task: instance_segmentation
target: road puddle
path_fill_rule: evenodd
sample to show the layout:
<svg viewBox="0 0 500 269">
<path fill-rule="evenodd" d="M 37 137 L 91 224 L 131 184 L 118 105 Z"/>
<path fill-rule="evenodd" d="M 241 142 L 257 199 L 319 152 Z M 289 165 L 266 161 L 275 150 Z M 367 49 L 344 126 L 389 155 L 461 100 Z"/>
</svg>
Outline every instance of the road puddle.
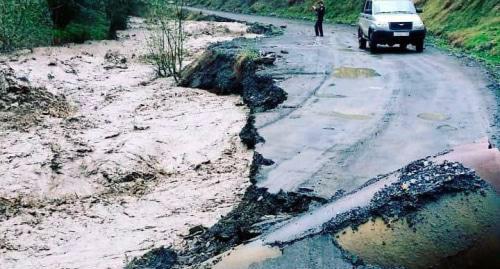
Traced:
<svg viewBox="0 0 500 269">
<path fill-rule="evenodd" d="M 456 131 L 459 129 L 450 125 L 444 124 L 445 125 L 440 125 L 435 129 L 442 131 Z"/>
<path fill-rule="evenodd" d="M 259 244 L 253 244 L 245 245 L 235 248 L 229 255 L 222 257 L 220 261 L 212 268 L 217 269 L 244 269 L 249 268 L 252 264 L 256 264 L 264 261 L 269 259 L 276 258 L 282 255 L 281 250 L 277 247 L 266 246 Z"/>
<path fill-rule="evenodd" d="M 317 112 L 318 115 L 332 117 L 334 117 L 349 120 L 368 120 L 372 118 L 373 117 L 369 115 L 359 114 L 350 114 L 346 113 L 336 112 L 332 111 L 334 112 Z"/>
<path fill-rule="evenodd" d="M 489 189 L 484 196 L 478 193 L 468 194 L 448 195 L 443 197 L 438 201 L 424 206 L 419 212 L 412 216 L 413 226 L 410 226 L 406 219 L 391 222 L 389 227 L 380 217 L 362 225 L 355 229 L 350 227 L 336 234 L 337 241 L 344 249 L 362 258 L 365 262 L 389 268 L 401 266 L 408 269 L 439 268 L 492 268 L 499 264 L 500 242 L 500 197 L 494 190 Z"/>
<path fill-rule="evenodd" d="M 345 98 L 348 96 L 337 94 L 316 94 L 316 97 L 323 98 L 327 98 L 338 99 Z"/>
<path fill-rule="evenodd" d="M 337 78 L 355 79 L 362 78 L 367 78 L 381 76 L 375 70 L 367 68 L 359 68 L 345 67 L 342 67 L 334 69 L 333 76 Z"/>
<path fill-rule="evenodd" d="M 418 114 L 417 117 L 424 120 L 433 121 L 445 121 L 450 119 L 450 117 L 446 115 L 439 113 L 420 113 L 422 114 Z"/>
</svg>

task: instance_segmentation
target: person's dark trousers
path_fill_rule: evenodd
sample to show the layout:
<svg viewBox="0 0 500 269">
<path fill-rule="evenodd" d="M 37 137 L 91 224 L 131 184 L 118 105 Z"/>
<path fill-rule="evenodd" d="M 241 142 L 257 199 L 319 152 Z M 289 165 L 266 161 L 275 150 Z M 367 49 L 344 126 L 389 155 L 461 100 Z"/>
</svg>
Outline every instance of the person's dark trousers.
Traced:
<svg viewBox="0 0 500 269">
<path fill-rule="evenodd" d="M 323 21 L 319 20 L 318 19 L 315 25 L 315 30 L 316 36 L 320 36 L 323 37 Z"/>
</svg>

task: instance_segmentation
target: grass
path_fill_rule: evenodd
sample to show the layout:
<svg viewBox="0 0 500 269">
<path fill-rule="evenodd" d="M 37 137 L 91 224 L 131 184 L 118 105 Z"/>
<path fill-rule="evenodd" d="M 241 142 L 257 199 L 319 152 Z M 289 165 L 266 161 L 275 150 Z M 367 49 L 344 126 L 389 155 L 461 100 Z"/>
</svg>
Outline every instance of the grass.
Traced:
<svg viewBox="0 0 500 269">
<path fill-rule="evenodd" d="M 434 38 L 437 45 L 444 47 L 466 52 L 475 58 L 483 60 L 488 64 L 493 65 L 500 65 L 500 2 L 493 0 L 421 0 L 416 2 L 424 8 L 424 12 L 422 17 Z"/>
</svg>

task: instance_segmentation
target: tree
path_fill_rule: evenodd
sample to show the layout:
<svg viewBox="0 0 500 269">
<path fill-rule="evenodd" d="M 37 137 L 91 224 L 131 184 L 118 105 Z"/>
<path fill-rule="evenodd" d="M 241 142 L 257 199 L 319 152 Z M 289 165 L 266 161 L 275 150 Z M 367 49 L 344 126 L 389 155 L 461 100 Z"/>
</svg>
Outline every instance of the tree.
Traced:
<svg viewBox="0 0 500 269">
<path fill-rule="evenodd" d="M 152 63 L 154 64 L 156 73 L 161 77 L 172 76 L 178 84 L 180 80 L 180 74 L 183 68 L 183 62 L 185 55 L 185 40 L 186 36 L 184 30 L 184 18 L 182 8 L 184 4 L 184 0 L 171 0 L 167 2 L 166 0 L 152 0 L 150 3 L 150 15 L 149 20 L 152 24 L 152 28 L 148 43 L 150 51 Z"/>
</svg>

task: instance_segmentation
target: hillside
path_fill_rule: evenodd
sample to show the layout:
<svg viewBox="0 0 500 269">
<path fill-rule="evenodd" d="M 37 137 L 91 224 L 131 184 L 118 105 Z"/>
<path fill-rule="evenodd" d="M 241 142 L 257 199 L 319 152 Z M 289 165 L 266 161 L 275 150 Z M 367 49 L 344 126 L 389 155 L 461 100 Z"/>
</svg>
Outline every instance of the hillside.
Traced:
<svg viewBox="0 0 500 269">
<path fill-rule="evenodd" d="M 438 37 L 443 45 L 450 45 L 464 50 L 495 65 L 500 64 L 500 2 L 492 0 L 416 0 L 416 3 L 424 8 L 423 18 L 432 34 Z M 304 19 L 314 19 L 314 14 L 309 10 L 315 1 L 309 0 L 290 0 L 286 1 L 270 0 L 266 1 L 262 0 L 191 0 L 190 3 L 215 9 L 248 13 L 254 13 Z M 328 11 L 326 17 L 328 22 L 349 23 L 354 23 L 357 18 L 363 4 L 364 0 L 338 0 L 334 1 L 325 1 Z"/>
<path fill-rule="evenodd" d="M 417 0 L 417 3 L 424 7 L 424 11 L 423 18 L 430 30 L 436 35 L 442 37 L 453 46 L 465 49 L 475 55 L 497 65 L 500 64 L 500 2 L 496 0 Z"/>
</svg>

